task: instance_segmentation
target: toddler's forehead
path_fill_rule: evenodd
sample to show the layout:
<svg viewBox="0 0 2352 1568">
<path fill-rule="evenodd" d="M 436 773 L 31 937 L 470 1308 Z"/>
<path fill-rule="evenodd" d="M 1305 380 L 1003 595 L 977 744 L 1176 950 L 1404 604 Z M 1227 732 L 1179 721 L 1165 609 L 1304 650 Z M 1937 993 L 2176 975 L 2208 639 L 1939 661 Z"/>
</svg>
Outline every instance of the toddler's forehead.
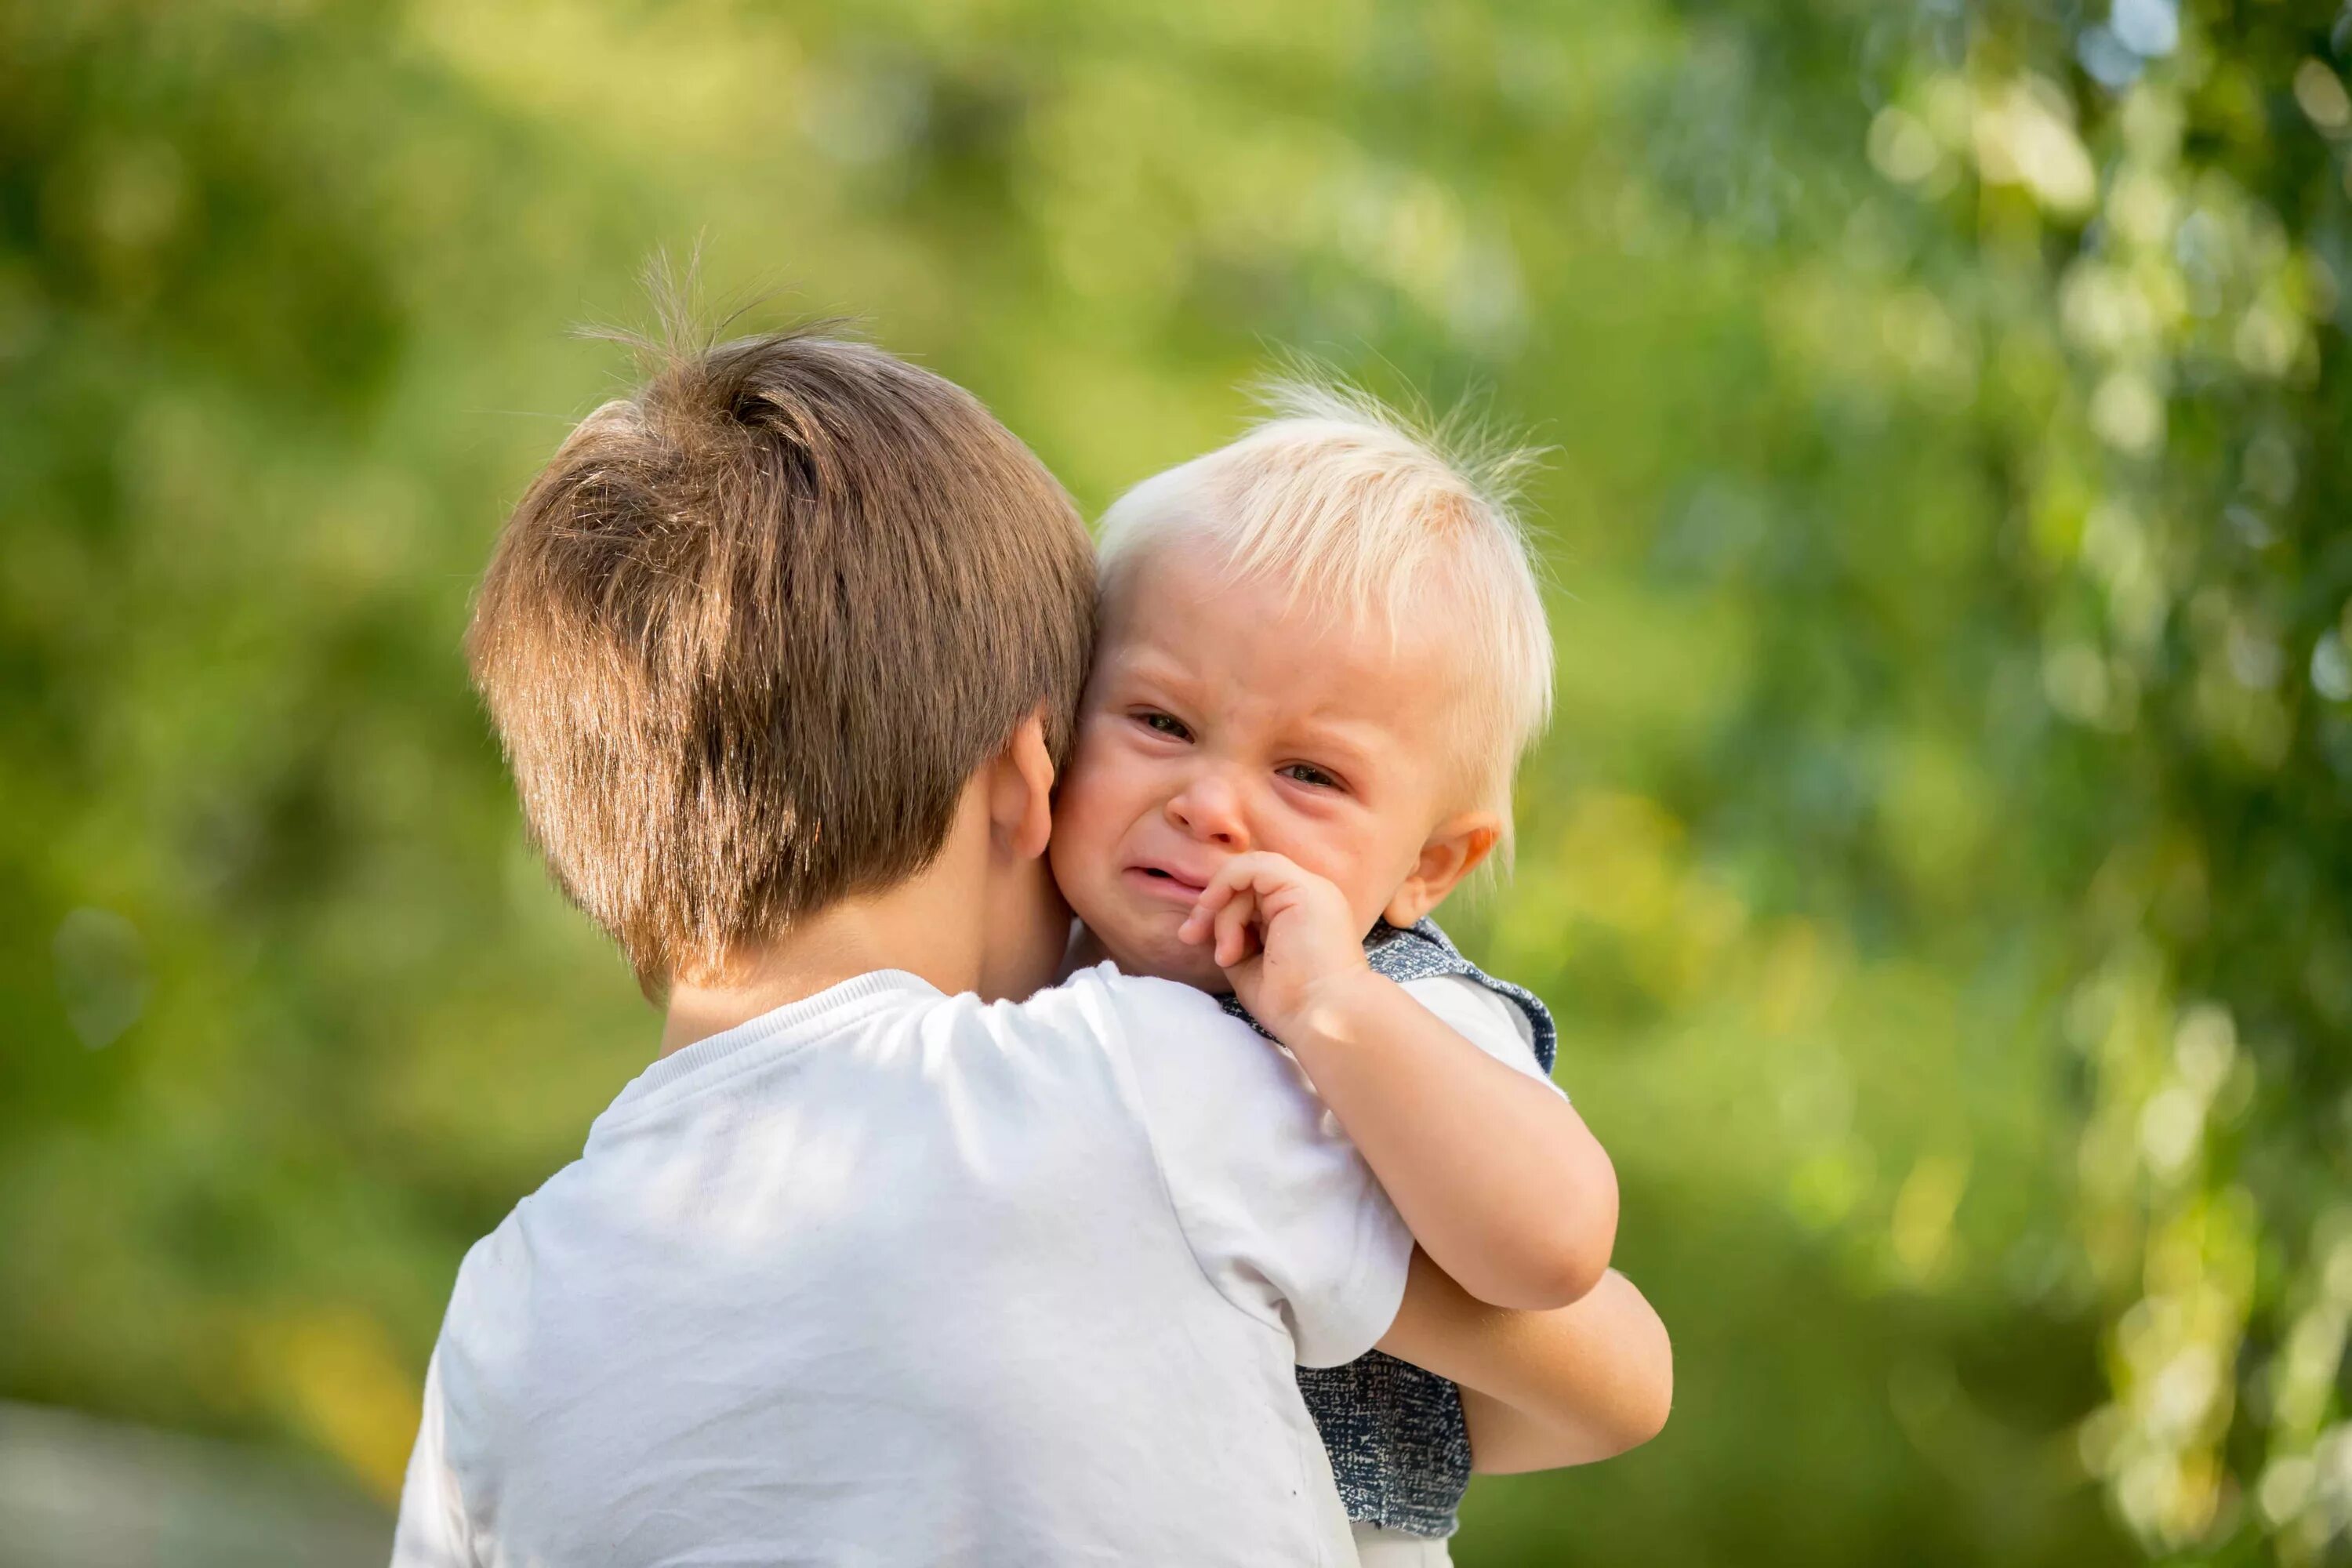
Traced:
<svg viewBox="0 0 2352 1568">
<path fill-rule="evenodd" d="M 1468 731 L 1451 718 L 1470 697 L 1475 667 L 1464 638 L 1450 632 L 1455 613 L 1444 593 L 1416 595 L 1399 609 L 1336 600 L 1302 584 L 1231 572 L 1215 562 L 1162 549 L 1129 564 L 1109 583 L 1096 657 L 1109 663 L 1215 664 L 1223 689 L 1273 707 L 1320 707 L 1333 702 L 1376 716 L 1400 744 L 1468 766 L 1472 759 L 1449 755 L 1470 746 Z"/>
<path fill-rule="evenodd" d="M 1124 559 L 1107 579 L 1097 651 L 1139 637 L 1167 638 L 1193 633 L 1205 641 L 1244 631 L 1252 641 L 1276 641 L 1390 668 L 1421 672 L 1467 673 L 1468 644 L 1456 631 L 1463 606 L 1441 581 L 1414 585 L 1391 604 L 1337 593 L 1300 574 L 1243 571 L 1209 552 L 1170 544 Z"/>
</svg>

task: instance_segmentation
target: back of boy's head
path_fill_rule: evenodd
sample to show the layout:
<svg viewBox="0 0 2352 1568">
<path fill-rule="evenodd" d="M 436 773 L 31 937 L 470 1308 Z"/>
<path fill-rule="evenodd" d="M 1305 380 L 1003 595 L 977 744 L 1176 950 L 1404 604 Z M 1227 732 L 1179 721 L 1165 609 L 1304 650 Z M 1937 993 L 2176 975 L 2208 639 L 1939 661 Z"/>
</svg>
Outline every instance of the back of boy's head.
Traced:
<svg viewBox="0 0 2352 1568">
<path fill-rule="evenodd" d="M 529 827 L 566 894 L 622 945 L 646 985 L 722 976 L 728 958 L 845 897 L 886 889 L 923 868 L 945 844 L 966 781 L 1041 707 L 1055 763 L 1065 760 L 1093 633 L 1096 574 L 1088 537 L 1066 495 L 1036 457 L 960 387 L 869 346 L 800 331 L 775 332 L 697 352 L 670 352 L 640 391 L 596 410 L 574 430 L 509 519 L 481 587 L 467 644 L 476 679 L 511 763 Z"/>
<path fill-rule="evenodd" d="M 1509 828 L 1511 775 L 1549 717 L 1553 648 L 1526 531 L 1510 501 L 1514 484 L 1534 455 L 1414 426 L 1357 390 L 1284 381 L 1265 390 L 1272 415 L 1233 443 L 1139 484 L 1104 514 L 1100 549 L 1107 597 L 1160 550 L 1195 550 L 1236 577 L 1283 583 L 1297 605 L 1336 605 L 1398 629 L 1440 627 L 1438 639 L 1461 659 L 1456 747 L 1466 805 L 1494 810 Z"/>
</svg>

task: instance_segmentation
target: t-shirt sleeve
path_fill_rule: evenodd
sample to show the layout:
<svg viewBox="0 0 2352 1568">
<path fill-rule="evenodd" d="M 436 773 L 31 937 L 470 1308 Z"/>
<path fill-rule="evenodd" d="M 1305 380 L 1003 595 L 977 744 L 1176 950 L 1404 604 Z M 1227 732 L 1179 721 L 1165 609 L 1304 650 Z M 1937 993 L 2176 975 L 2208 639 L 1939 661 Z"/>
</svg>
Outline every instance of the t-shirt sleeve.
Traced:
<svg viewBox="0 0 2352 1568">
<path fill-rule="evenodd" d="M 446 1408 L 441 1383 L 440 1354 L 437 1346 L 427 1369 L 420 1426 L 403 1489 L 390 1568 L 476 1568 L 477 1563 L 460 1490 L 446 1450 Z"/>
<path fill-rule="evenodd" d="M 1402 983 L 1404 988 L 1416 1001 L 1488 1055 L 1565 1095 L 1545 1071 L 1535 1054 L 1532 1027 L 1525 1013 L 1509 1000 L 1466 976 L 1448 974 Z"/>
<path fill-rule="evenodd" d="M 1112 976 L 1106 979 L 1144 1121 L 1185 1238 L 1210 1281 L 1236 1307 L 1289 1332 L 1299 1365 L 1329 1366 L 1355 1360 L 1389 1330 L 1401 1302 L 1412 1240 L 1383 1190 L 1291 1057 L 1195 990 L 1166 982 Z"/>
</svg>

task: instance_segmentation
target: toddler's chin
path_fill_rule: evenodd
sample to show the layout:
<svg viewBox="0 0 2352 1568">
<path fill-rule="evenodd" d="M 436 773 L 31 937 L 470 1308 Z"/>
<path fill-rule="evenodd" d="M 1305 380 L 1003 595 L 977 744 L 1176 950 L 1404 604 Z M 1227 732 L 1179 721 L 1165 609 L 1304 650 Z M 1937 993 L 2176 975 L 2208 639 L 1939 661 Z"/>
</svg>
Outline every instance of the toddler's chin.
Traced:
<svg viewBox="0 0 2352 1568">
<path fill-rule="evenodd" d="M 1139 939 L 1130 932 L 1113 937 L 1092 926 L 1105 952 L 1124 973 L 1171 981 L 1218 994 L 1234 989 L 1205 943 L 1196 946 L 1184 943 L 1171 935 L 1156 933 Z"/>
</svg>

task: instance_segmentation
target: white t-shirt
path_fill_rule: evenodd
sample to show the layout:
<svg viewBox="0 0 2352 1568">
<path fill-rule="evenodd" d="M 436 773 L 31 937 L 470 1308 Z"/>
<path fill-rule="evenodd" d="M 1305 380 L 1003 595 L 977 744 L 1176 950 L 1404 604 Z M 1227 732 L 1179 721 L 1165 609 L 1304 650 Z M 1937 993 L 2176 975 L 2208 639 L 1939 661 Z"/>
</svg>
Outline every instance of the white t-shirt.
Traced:
<svg viewBox="0 0 2352 1568">
<path fill-rule="evenodd" d="M 1490 1056 L 1549 1085 L 1552 1082 L 1534 1053 L 1532 1023 L 1519 1006 L 1466 975 L 1444 975 L 1402 983 L 1402 988 L 1418 1002 Z"/>
<path fill-rule="evenodd" d="M 1016 1005 L 948 995 L 902 972 L 873 973 L 687 1047 L 648 1068 L 593 1125 L 583 1152 L 467 1254 L 433 1360 L 394 1552 L 395 1568 L 446 1564 L 1352 1563 L 1350 1533 L 1293 1367 L 1352 1360 L 1388 1329 L 1402 1298 L 1411 1237 L 1367 1169 L 1288 1058 L 1187 987 L 1120 976 L 1105 965 Z"/>
</svg>

